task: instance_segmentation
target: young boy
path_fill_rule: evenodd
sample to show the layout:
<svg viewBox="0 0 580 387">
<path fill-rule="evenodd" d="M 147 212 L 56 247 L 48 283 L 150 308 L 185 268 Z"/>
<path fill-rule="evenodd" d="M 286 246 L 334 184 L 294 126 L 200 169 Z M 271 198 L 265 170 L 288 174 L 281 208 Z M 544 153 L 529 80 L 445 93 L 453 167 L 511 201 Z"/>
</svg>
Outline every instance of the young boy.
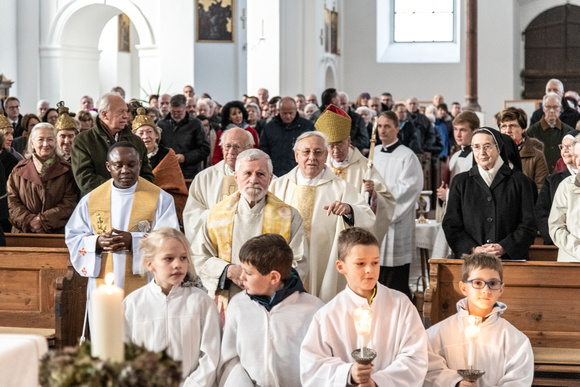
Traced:
<svg viewBox="0 0 580 387">
<path fill-rule="evenodd" d="M 462 272 L 462 280 L 459 284 L 461 292 L 467 297 L 457 303 L 458 313 L 431 327 L 427 332 L 429 343 L 429 369 L 424 386 L 447 386 L 474 387 L 478 384 L 465 382 L 457 373 L 457 369 L 467 369 L 468 353 L 465 332 L 469 315 L 482 317 L 476 348 L 474 369 L 486 371 L 477 383 L 481 386 L 501 386 L 505 385 L 530 386 L 533 380 L 534 368 L 532 348 L 528 338 L 500 316 L 506 309 L 506 305 L 497 301 L 504 289 L 502 264 L 500 259 L 484 253 L 478 253 L 470 255 L 463 255 L 464 262 Z"/>
<path fill-rule="evenodd" d="M 301 381 L 304 386 L 348 386 L 356 384 L 362 387 L 373 386 L 422 386 L 427 368 L 427 347 L 425 331 L 415 308 L 404 294 L 377 283 L 380 270 L 380 255 L 378 241 L 372 233 L 361 228 L 353 227 L 340 232 L 338 243 L 338 260 L 336 264 L 338 271 L 346 277 L 348 286 L 326 305 L 319 310 L 314 317 L 302 345 L 300 355 L 300 365 Z M 352 312 L 365 304 L 373 310 L 373 316 L 369 347 L 376 349 L 377 356 L 371 365 L 361 365 L 355 362 L 351 354 L 357 347 L 357 336 Z"/>
<path fill-rule="evenodd" d="M 306 293 L 297 271 L 292 268 L 294 253 L 282 236 L 275 234 L 264 234 L 250 239 L 242 246 L 239 255 L 243 272 L 242 279 L 246 292 L 237 294 L 230 302 L 226 316 L 222 345 L 222 357 L 218 372 L 220 376 L 220 386 L 300 386 L 299 363 L 300 345 L 315 313 L 324 304 L 319 299 Z"/>
</svg>

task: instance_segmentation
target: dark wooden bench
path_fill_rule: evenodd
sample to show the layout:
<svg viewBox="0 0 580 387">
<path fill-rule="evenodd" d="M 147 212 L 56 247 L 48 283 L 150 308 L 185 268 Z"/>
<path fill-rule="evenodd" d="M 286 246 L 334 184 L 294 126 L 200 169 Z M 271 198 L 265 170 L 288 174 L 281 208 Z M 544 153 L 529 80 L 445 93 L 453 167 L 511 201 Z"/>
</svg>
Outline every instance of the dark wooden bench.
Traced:
<svg viewBox="0 0 580 387">
<path fill-rule="evenodd" d="M 525 262 L 504 262 L 504 280 L 506 287 L 500 299 L 509 307 L 502 316 L 530 338 L 534 352 L 535 368 L 534 385 L 569 386 L 580 385 L 580 296 L 580 264 L 557 262 L 529 261 Z M 456 313 L 456 302 L 463 297 L 459 289 L 458 283 L 461 279 L 462 260 L 448 260 L 430 259 L 430 287 L 425 292 L 423 315 L 432 325 Z"/>
</svg>

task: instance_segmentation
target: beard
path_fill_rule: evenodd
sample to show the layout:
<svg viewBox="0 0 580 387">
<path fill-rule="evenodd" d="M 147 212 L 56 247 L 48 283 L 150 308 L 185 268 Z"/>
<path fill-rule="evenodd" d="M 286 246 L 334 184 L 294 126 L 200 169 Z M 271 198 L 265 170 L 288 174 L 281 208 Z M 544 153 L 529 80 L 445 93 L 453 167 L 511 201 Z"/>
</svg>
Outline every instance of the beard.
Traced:
<svg viewBox="0 0 580 387">
<path fill-rule="evenodd" d="M 241 190 L 241 194 L 248 202 L 252 202 L 256 203 L 265 197 L 267 192 L 263 187 L 258 184 L 248 184 Z"/>
</svg>

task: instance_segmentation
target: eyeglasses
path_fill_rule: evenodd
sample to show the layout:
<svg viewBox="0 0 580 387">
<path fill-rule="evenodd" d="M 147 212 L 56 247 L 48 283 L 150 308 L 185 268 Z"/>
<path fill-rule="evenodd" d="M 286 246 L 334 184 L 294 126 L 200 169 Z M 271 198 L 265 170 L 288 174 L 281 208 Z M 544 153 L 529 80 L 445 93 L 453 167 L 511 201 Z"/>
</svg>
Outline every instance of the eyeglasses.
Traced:
<svg viewBox="0 0 580 387">
<path fill-rule="evenodd" d="M 475 289 L 482 289 L 487 285 L 490 290 L 499 290 L 503 284 L 503 282 L 498 280 L 485 281 L 483 280 L 476 279 L 472 280 L 464 281 L 467 283 L 471 283 L 472 287 Z"/>
<path fill-rule="evenodd" d="M 472 150 L 477 153 L 483 150 L 487 153 L 491 150 L 496 147 L 494 144 L 485 144 L 483 145 L 472 145 Z"/>
<path fill-rule="evenodd" d="M 304 150 L 299 150 L 302 156 L 307 157 L 308 157 L 312 154 L 317 158 L 322 156 L 324 153 L 324 151 L 319 149 L 313 150 L 308 149 Z"/>
<path fill-rule="evenodd" d="M 569 145 L 559 144 L 558 147 L 561 150 L 565 149 L 564 148 L 569 150 L 573 149 L 574 145 L 573 144 Z"/>
</svg>

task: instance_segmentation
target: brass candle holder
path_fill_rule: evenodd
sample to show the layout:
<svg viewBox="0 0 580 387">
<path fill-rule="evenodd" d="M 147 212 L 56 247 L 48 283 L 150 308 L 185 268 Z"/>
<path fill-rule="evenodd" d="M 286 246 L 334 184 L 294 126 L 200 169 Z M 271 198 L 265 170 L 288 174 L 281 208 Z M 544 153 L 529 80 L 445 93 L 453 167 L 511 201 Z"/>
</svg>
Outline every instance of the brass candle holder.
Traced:
<svg viewBox="0 0 580 387">
<path fill-rule="evenodd" d="M 354 350 L 351 354 L 353 358 L 354 358 L 356 362 L 360 364 L 365 365 L 371 364 L 374 359 L 376 358 L 377 354 L 377 352 L 371 348 L 364 347 Z"/>
<path fill-rule="evenodd" d="M 463 380 L 466 381 L 471 382 L 475 382 L 481 377 L 485 374 L 485 371 L 473 369 L 462 369 L 457 371 L 460 376 L 462 376 Z"/>
</svg>

